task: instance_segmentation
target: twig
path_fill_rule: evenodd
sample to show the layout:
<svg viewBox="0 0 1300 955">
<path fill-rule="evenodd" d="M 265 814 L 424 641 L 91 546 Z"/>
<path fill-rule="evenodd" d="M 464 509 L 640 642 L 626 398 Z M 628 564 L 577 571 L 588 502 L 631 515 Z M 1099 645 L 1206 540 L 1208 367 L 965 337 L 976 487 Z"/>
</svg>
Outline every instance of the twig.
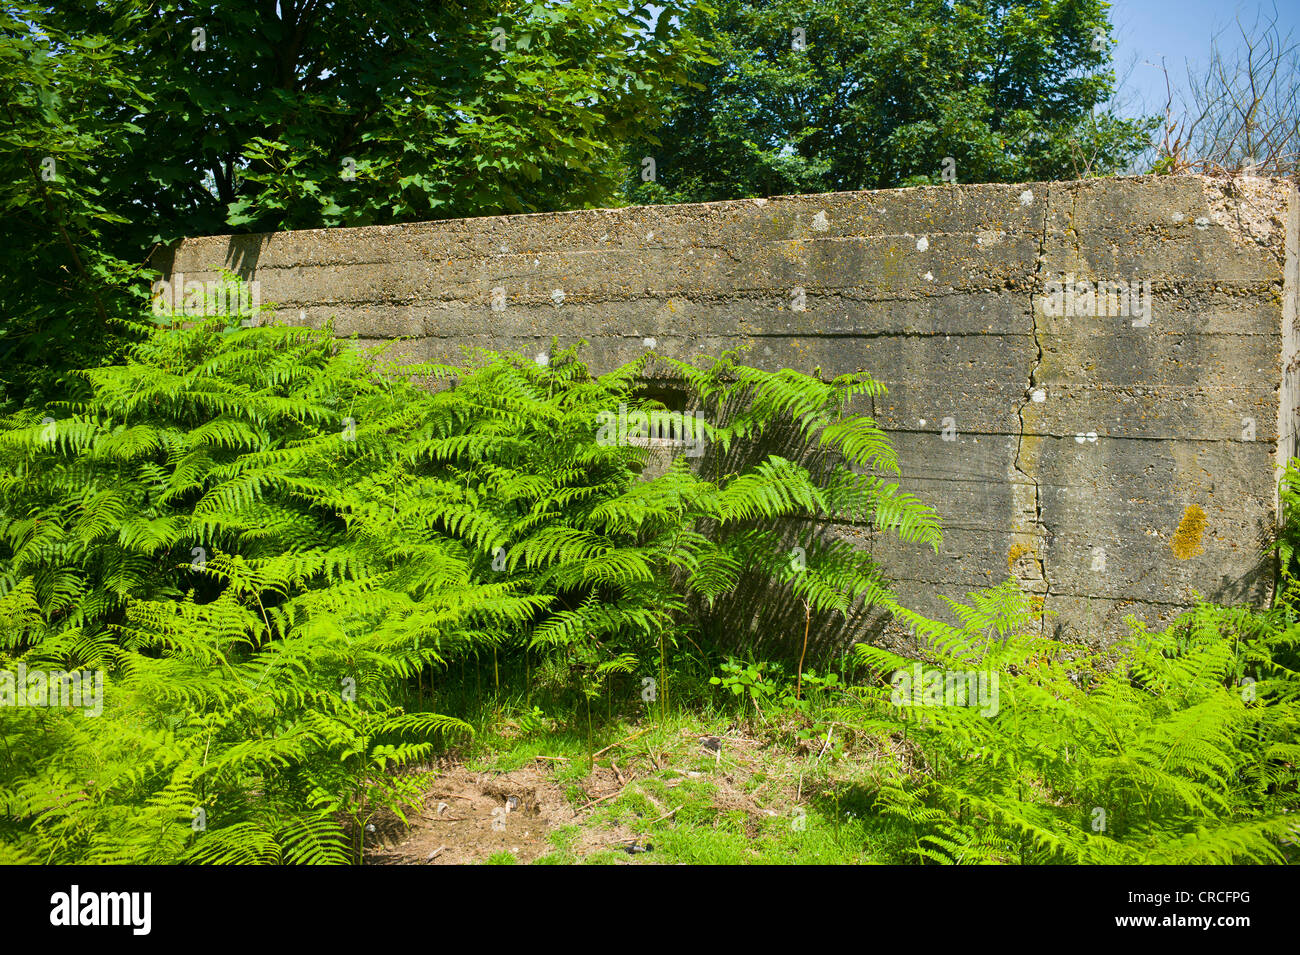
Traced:
<svg viewBox="0 0 1300 955">
<path fill-rule="evenodd" d="M 817 758 L 818 762 L 824 756 L 830 744 L 832 737 L 835 723 L 833 722 L 828 725 L 828 732 L 825 744 L 822 749 Z"/>
<path fill-rule="evenodd" d="M 623 745 L 642 736 L 651 731 L 654 727 L 647 728 L 602 749 L 593 754 L 593 759 L 602 755 L 610 750 Z"/>
<path fill-rule="evenodd" d="M 678 806 L 656 818 L 649 823 L 649 825 L 653 825 L 670 818 L 676 814 L 681 807 Z"/>
<path fill-rule="evenodd" d="M 805 630 L 802 649 L 798 665 L 797 673 L 796 694 L 796 702 L 801 699 L 802 669 L 808 644 L 811 613 L 811 608 L 808 600 L 804 600 L 805 614 Z"/>
<path fill-rule="evenodd" d="M 540 761 L 570 761 L 570 758 L 561 756 L 535 755 L 534 759 Z"/>
<path fill-rule="evenodd" d="M 617 790 L 604 796 L 592 799 L 579 810 L 581 811 L 588 809 L 595 805 L 618 796 L 626 789 L 630 783 L 621 787 Z"/>
</svg>

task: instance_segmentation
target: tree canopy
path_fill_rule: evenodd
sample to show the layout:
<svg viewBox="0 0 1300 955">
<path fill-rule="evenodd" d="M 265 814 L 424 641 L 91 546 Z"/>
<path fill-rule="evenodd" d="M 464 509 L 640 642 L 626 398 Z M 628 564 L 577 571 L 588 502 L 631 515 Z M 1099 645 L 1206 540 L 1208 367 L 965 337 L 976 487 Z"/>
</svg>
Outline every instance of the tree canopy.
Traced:
<svg viewBox="0 0 1300 955">
<path fill-rule="evenodd" d="M 1072 178 L 1116 172 L 1146 146 L 1152 121 L 1120 118 L 1102 108 L 1115 87 L 1108 46 L 1110 29 L 1103 0 L 778 0 L 722 0 L 714 17 L 694 9 L 686 22 L 707 39 L 718 62 L 700 67 L 697 86 L 675 88 L 666 125 L 640 148 L 656 160 L 656 182 L 632 184 L 638 202 L 677 202 L 955 182 L 1021 181 Z"/>
</svg>

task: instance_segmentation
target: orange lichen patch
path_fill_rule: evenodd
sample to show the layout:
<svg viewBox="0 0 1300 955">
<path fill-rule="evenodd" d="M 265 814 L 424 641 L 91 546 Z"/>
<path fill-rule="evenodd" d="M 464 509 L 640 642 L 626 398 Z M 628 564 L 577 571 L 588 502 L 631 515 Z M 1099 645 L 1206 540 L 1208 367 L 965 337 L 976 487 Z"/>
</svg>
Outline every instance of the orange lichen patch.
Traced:
<svg viewBox="0 0 1300 955">
<path fill-rule="evenodd" d="M 1194 504 L 1187 507 L 1170 544 L 1173 553 L 1179 560 L 1185 560 L 1204 552 L 1201 543 L 1207 523 L 1207 515 L 1200 506 Z"/>
<path fill-rule="evenodd" d="M 1019 559 L 1027 554 L 1032 554 L 1034 549 L 1030 546 L 1025 544 L 1017 543 L 1012 546 L 1008 552 L 1007 558 L 1008 570 L 1014 572 L 1014 566 Z"/>
</svg>

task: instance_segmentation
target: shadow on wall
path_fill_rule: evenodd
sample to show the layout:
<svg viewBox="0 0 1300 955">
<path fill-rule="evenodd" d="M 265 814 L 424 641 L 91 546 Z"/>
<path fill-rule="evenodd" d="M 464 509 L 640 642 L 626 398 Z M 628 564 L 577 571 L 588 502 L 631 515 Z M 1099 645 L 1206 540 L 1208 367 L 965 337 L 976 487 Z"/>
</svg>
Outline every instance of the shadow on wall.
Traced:
<svg viewBox="0 0 1300 955">
<path fill-rule="evenodd" d="M 263 248 L 270 240 L 270 234 L 263 233 L 250 235 L 228 236 L 224 263 L 215 262 L 205 263 L 204 269 L 219 272 L 223 267 L 236 274 L 241 281 L 248 282 L 253 281 Z M 145 259 L 145 266 L 157 270 L 167 279 L 174 279 L 176 255 L 180 242 L 166 248 L 158 248 Z"/>
<path fill-rule="evenodd" d="M 229 237 L 226 253 L 226 267 L 236 274 L 244 281 L 252 281 L 263 247 L 269 242 L 270 234 L 260 234 L 233 236 Z"/>
<path fill-rule="evenodd" d="M 746 573 L 736 588 L 708 606 L 701 603 L 696 609 L 707 641 L 725 651 L 743 655 L 751 653 L 792 663 L 798 660 L 807 627 L 809 644 L 805 666 L 834 657 L 857 641 L 875 642 L 885 633 L 890 614 L 858 601 L 846 615 L 833 612 L 813 612 L 809 620 L 802 599 L 786 584 L 775 582 L 763 572 Z M 772 454 L 799 463 L 815 475 L 827 472 L 835 460 L 828 453 L 807 447 L 792 420 L 766 430 L 761 441 L 736 442 L 725 452 L 712 442 L 692 465 L 701 476 L 715 482 L 750 469 Z M 798 546 L 811 553 L 815 543 L 832 540 L 838 527 L 852 527 L 865 532 L 868 542 L 875 532 L 867 524 L 823 526 L 804 520 L 787 520 L 775 525 L 780 545 L 773 559 L 780 562 Z M 641 395 L 658 401 L 669 411 L 687 411 L 688 395 L 680 383 L 653 373 L 642 382 Z M 708 421 L 729 421 L 734 408 L 702 408 Z M 770 521 L 754 521 L 749 525 L 757 529 L 773 529 Z M 654 473 L 662 473 L 669 461 L 655 462 Z"/>
<path fill-rule="evenodd" d="M 805 668 L 834 658 L 857 642 L 880 643 L 886 633 L 890 615 L 879 607 L 856 605 L 846 616 L 835 613 L 813 613 L 806 622 L 804 605 L 788 588 L 751 576 L 725 598 L 717 601 L 711 609 L 701 609 L 706 639 L 723 651 L 743 655 L 751 654 L 792 664 L 799 659 L 807 622 L 809 639 Z"/>
<path fill-rule="evenodd" d="M 1242 542 L 1258 555 L 1257 560 L 1241 575 L 1221 574 L 1216 588 L 1206 596 L 1214 602 L 1229 605 L 1246 604 L 1256 606 L 1267 603 L 1272 597 L 1277 583 L 1278 573 L 1277 555 L 1275 549 L 1279 530 L 1263 519 L 1257 519 L 1255 536 Z"/>
</svg>

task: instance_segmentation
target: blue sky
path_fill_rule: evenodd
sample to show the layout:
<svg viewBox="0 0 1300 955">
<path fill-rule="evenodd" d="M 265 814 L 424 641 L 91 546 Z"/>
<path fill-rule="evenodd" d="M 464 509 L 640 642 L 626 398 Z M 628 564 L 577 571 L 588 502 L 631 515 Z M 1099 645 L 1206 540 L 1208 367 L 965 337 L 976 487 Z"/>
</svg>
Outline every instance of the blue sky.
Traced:
<svg viewBox="0 0 1300 955">
<path fill-rule="evenodd" d="M 1158 67 L 1163 54 L 1172 80 L 1186 81 L 1186 60 L 1203 66 L 1209 57 L 1211 37 L 1223 29 L 1222 43 L 1236 46 L 1240 36 L 1234 19 L 1239 16 L 1247 28 L 1258 18 L 1263 25 L 1276 7 L 1280 31 L 1284 36 L 1290 29 L 1300 39 L 1300 0 L 1238 0 L 1113 0 L 1110 12 L 1116 43 L 1114 62 L 1117 76 L 1122 80 L 1127 76 L 1125 91 L 1132 100 L 1132 106 L 1122 112 L 1132 115 L 1142 112 L 1157 113 L 1163 109 L 1165 98 L 1164 78 Z"/>
</svg>

